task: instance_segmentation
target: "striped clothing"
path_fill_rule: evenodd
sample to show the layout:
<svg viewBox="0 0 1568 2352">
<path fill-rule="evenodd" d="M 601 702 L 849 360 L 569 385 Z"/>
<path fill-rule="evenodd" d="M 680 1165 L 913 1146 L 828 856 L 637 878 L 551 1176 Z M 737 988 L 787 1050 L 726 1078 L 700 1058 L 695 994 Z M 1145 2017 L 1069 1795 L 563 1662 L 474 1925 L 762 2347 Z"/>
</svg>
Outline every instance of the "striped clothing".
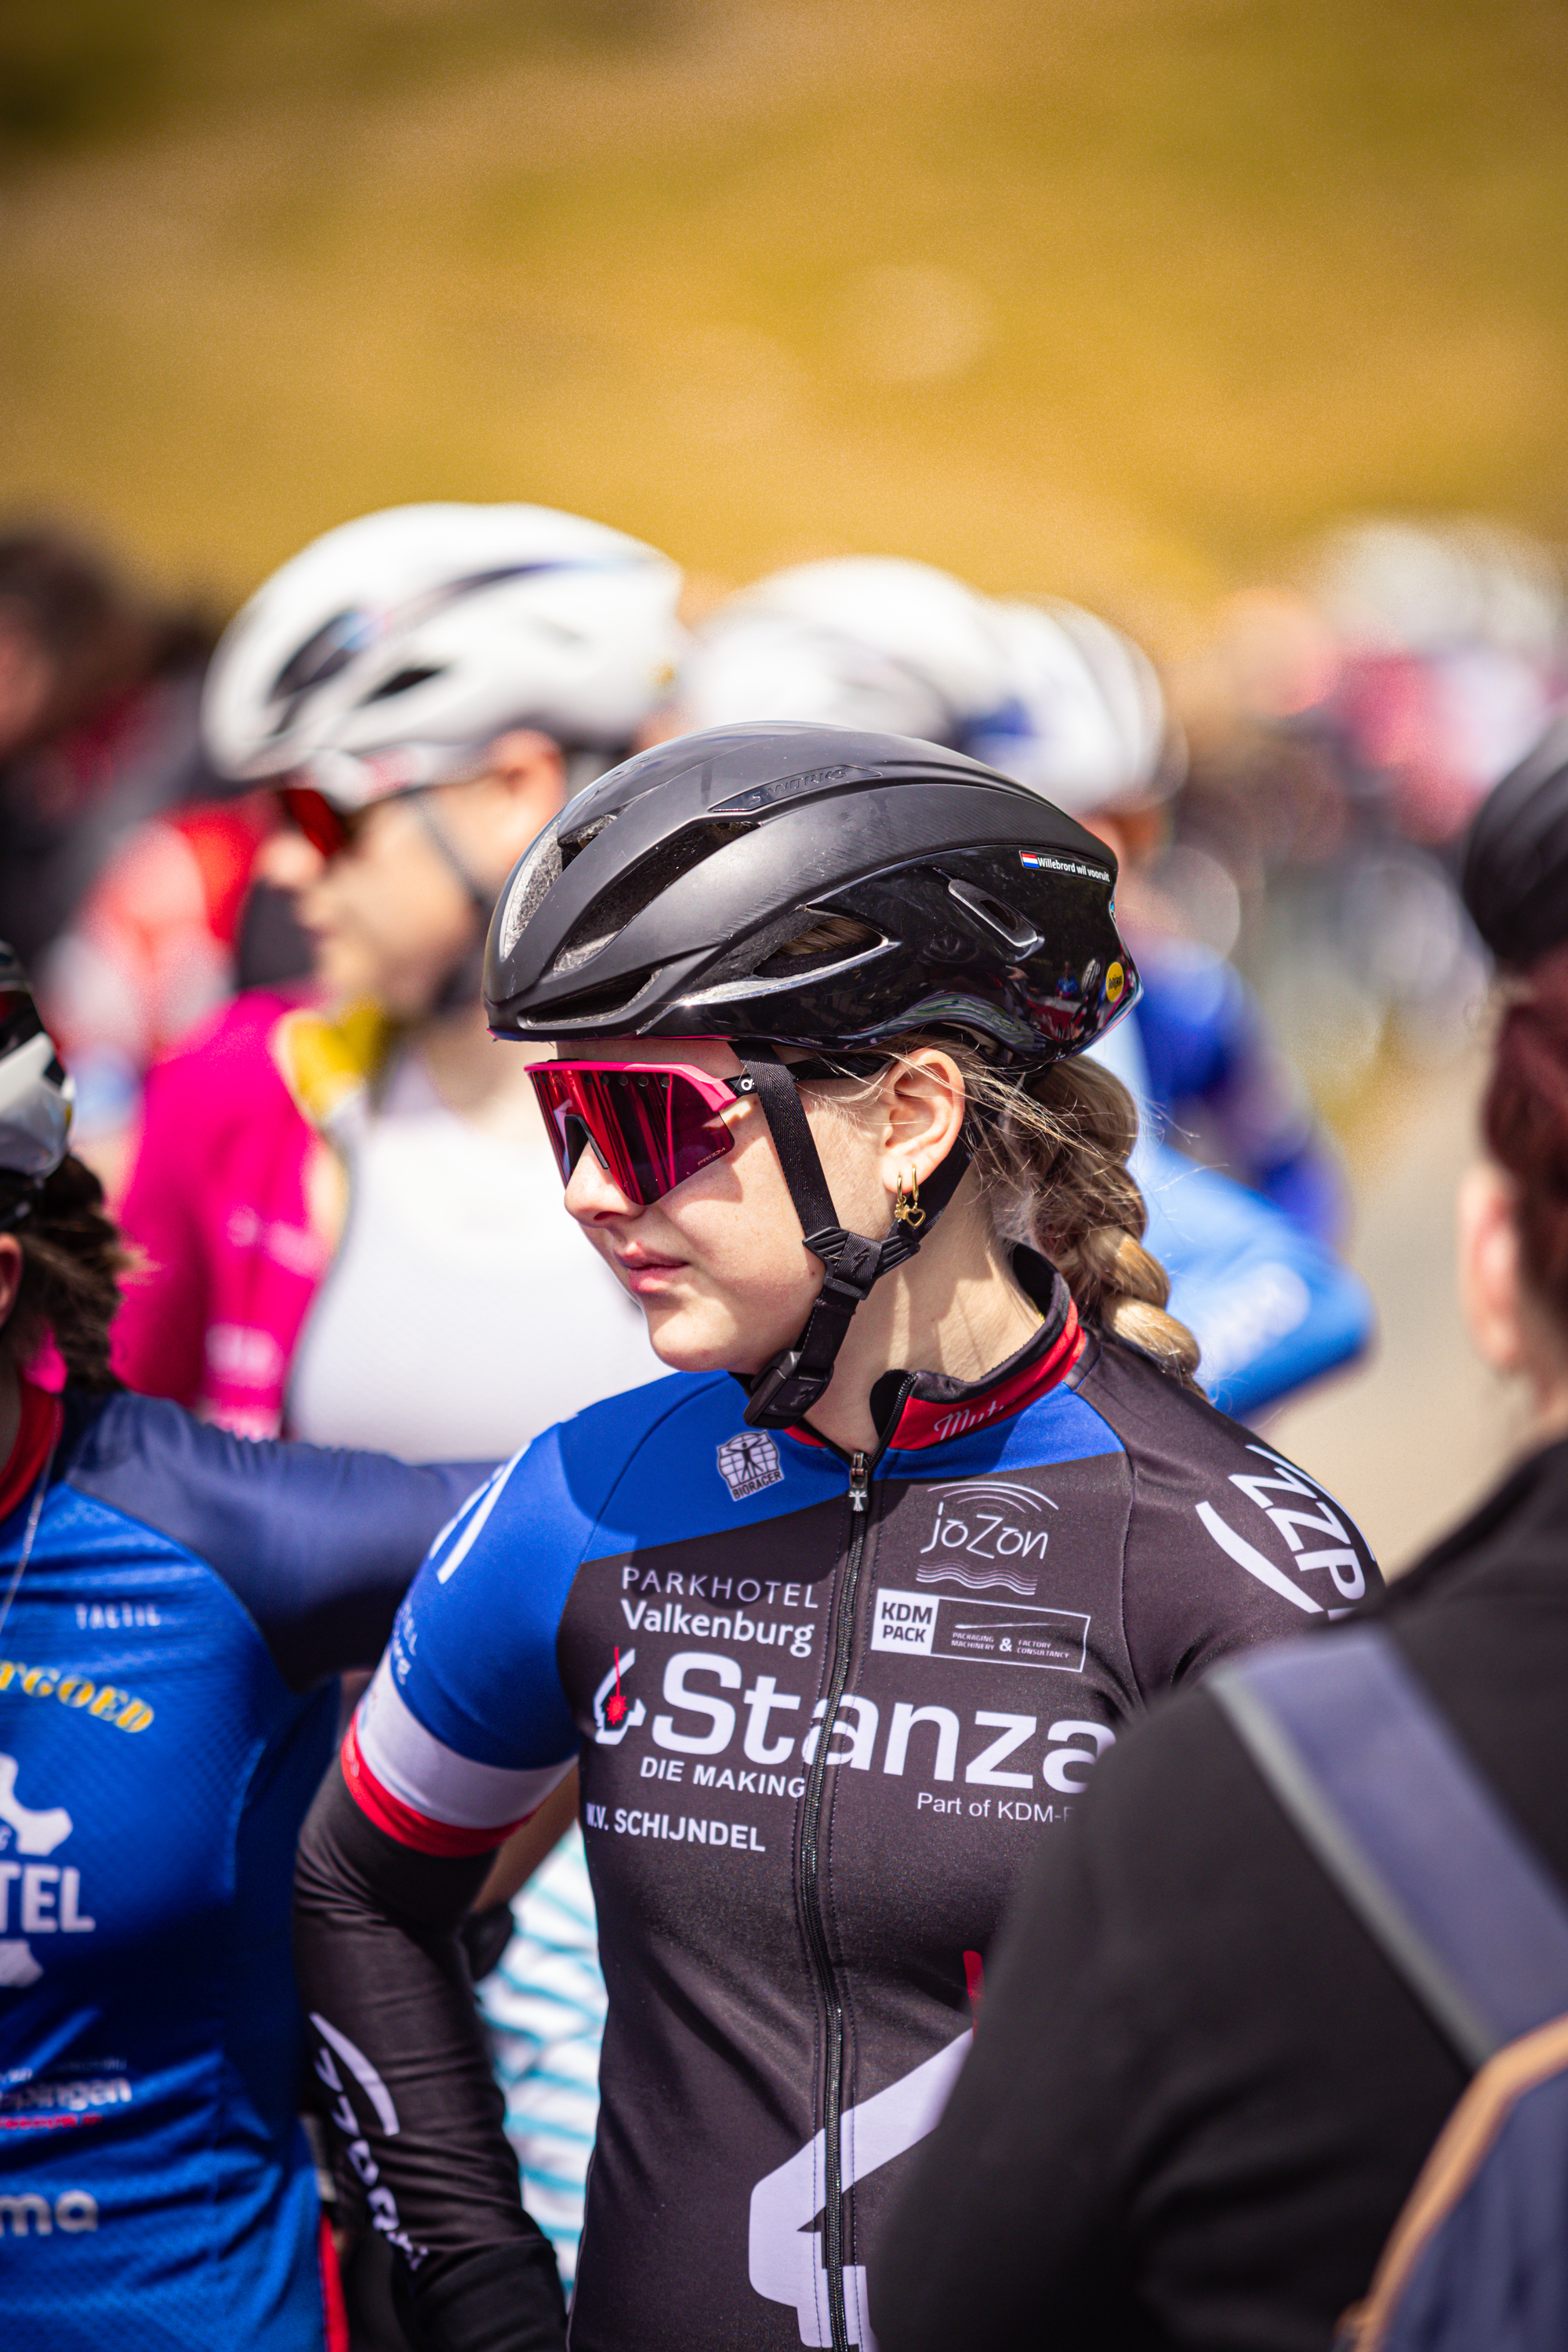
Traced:
<svg viewBox="0 0 1568 2352">
<path fill-rule="evenodd" d="M 494 2067 L 506 2100 L 506 2131 L 519 2158 L 525 2207 L 552 2241 L 566 2288 L 573 2284 L 583 2223 L 585 2177 L 597 2119 L 599 2052 L 607 2000 L 598 1959 L 595 1916 L 581 1829 L 575 1825 L 512 1902 L 516 1930 L 497 1969 L 479 1989 Z"/>
</svg>

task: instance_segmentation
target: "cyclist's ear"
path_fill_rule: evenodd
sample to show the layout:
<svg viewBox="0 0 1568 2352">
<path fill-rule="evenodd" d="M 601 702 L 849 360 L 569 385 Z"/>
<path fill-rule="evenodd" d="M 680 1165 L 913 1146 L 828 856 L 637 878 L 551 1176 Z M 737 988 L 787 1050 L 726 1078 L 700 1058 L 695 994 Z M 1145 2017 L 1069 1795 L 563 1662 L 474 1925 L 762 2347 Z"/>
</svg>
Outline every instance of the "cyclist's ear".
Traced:
<svg viewBox="0 0 1568 2352">
<path fill-rule="evenodd" d="M 1545 1344 L 1546 1332 L 1533 1333 L 1522 1293 L 1513 1183 L 1504 1171 L 1488 1160 L 1471 1168 L 1460 1181 L 1457 1205 L 1458 1297 L 1472 1345 L 1484 1362 L 1497 1373 L 1538 1372 L 1537 1359 Z"/>
<path fill-rule="evenodd" d="M 563 753 L 553 739 L 536 729 L 510 729 L 494 740 L 488 751 L 486 776 L 508 795 L 542 811 L 531 829 L 535 832 L 558 812 L 565 798 L 566 772 Z"/>
<path fill-rule="evenodd" d="M 882 1078 L 880 1087 L 882 1175 L 890 1195 L 913 1174 L 918 1182 L 926 1182 L 958 1140 L 967 1100 L 963 1075 L 953 1057 L 936 1046 L 923 1046 L 897 1056 Z"/>
</svg>

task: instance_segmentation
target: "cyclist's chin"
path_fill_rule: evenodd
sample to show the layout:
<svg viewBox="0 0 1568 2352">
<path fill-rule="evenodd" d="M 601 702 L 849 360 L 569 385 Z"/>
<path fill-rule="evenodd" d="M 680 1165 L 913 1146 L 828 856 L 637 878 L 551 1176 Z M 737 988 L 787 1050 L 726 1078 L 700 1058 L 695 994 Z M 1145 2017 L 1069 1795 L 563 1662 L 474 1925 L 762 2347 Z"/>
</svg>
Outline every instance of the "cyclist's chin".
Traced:
<svg viewBox="0 0 1568 2352">
<path fill-rule="evenodd" d="M 679 1297 L 640 1297 L 654 1353 L 673 1370 L 693 1372 L 721 1370 L 746 1375 L 756 1370 L 793 1338 L 795 1325 L 784 1328 L 783 1319 L 776 1339 L 760 1339 L 758 1334 L 766 1318 L 741 1312 L 722 1300 L 690 1293 Z"/>
</svg>

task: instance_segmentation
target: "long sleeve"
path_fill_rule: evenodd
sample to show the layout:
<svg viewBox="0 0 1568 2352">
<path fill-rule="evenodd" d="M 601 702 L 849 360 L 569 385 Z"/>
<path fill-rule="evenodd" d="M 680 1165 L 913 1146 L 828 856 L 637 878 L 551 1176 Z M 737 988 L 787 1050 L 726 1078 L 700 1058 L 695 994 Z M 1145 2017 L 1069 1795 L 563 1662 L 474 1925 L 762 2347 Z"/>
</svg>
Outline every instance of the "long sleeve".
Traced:
<svg viewBox="0 0 1568 2352">
<path fill-rule="evenodd" d="M 489 1869 L 489 1854 L 432 1856 L 404 1846 L 364 1817 L 335 1766 L 322 1788 L 301 1837 L 296 1880 L 295 1961 L 328 2122 L 363 2187 L 372 2221 L 395 2246 L 423 2335 L 440 2352 L 561 2352 L 565 2315 L 552 2248 L 521 2208 L 516 2160 L 503 2135 L 501 2098 L 490 2074 L 468 1970 L 455 1931 Z"/>
</svg>

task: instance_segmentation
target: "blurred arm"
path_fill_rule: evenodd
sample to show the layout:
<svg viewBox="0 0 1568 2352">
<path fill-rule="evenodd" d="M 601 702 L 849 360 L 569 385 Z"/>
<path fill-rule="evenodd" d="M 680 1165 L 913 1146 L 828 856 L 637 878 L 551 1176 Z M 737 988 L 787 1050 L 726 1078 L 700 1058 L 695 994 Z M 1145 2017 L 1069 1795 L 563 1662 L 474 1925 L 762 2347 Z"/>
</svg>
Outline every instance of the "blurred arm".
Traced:
<svg viewBox="0 0 1568 2352">
<path fill-rule="evenodd" d="M 494 1857 L 489 1874 L 473 1905 L 476 1913 L 510 1902 L 553 1851 L 577 1817 L 579 1799 L 579 1769 L 574 1763 L 567 1775 L 528 1821 L 515 1830 Z"/>
</svg>

